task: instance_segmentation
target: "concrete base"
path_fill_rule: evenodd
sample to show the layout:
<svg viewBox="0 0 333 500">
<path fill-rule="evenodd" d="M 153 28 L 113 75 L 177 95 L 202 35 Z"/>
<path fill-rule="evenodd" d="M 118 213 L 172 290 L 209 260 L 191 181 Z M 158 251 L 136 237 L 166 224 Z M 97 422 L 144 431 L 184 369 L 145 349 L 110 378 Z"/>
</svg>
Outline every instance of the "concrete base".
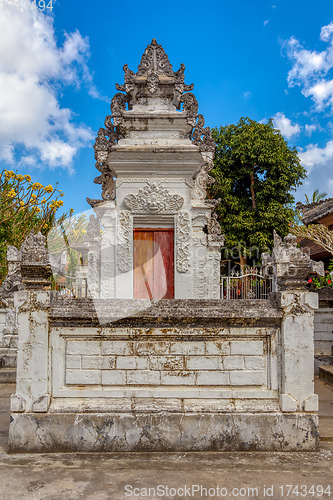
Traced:
<svg viewBox="0 0 333 500">
<path fill-rule="evenodd" d="M 137 452 L 150 451 L 164 452 L 197 451 L 288 451 L 315 450 L 319 447 L 318 417 L 314 414 L 305 413 L 293 414 L 284 413 L 200 414 L 167 413 L 153 414 L 84 414 L 72 413 L 52 414 L 30 413 L 12 413 L 9 434 L 9 452 L 37 452 L 78 451 L 90 452 L 103 451 L 133 451 Z"/>
</svg>

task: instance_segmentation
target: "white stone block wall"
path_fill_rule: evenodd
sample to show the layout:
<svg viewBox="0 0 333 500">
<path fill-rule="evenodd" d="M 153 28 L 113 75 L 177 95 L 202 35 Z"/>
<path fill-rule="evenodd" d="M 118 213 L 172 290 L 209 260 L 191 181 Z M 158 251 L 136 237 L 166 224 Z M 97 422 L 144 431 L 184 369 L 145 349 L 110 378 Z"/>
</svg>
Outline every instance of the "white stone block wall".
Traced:
<svg viewBox="0 0 333 500">
<path fill-rule="evenodd" d="M 333 308 L 320 308 L 315 311 L 314 322 L 314 343 L 315 365 L 315 374 L 318 374 L 320 365 L 332 364 L 333 356 Z"/>
<path fill-rule="evenodd" d="M 314 332 L 315 354 L 317 356 L 332 356 L 333 354 L 333 308 L 320 308 L 315 312 L 314 323 Z"/>
<path fill-rule="evenodd" d="M 195 387 L 227 385 L 258 386 L 267 386 L 267 359 L 264 355 L 264 340 L 235 340 L 190 342 L 165 340 L 159 343 L 144 340 L 140 341 L 126 340 L 111 341 L 107 340 L 70 340 L 66 340 L 65 385 L 134 386 L 191 386 Z M 241 330 L 235 333 L 241 334 Z M 52 331 L 51 336 L 56 333 Z"/>
</svg>

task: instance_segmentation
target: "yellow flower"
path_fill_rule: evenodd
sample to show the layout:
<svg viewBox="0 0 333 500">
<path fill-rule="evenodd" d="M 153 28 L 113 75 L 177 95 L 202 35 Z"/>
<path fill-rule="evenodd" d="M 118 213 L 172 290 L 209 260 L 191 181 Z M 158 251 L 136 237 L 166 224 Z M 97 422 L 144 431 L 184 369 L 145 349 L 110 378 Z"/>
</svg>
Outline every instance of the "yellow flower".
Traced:
<svg viewBox="0 0 333 500">
<path fill-rule="evenodd" d="M 7 193 L 7 197 L 9 198 L 13 198 L 12 197 L 16 196 L 16 191 L 15 193 L 14 189 L 12 189 Z"/>
<path fill-rule="evenodd" d="M 16 179 L 20 182 L 24 180 L 24 176 L 20 174 L 16 176 Z"/>
<path fill-rule="evenodd" d="M 25 175 L 24 178 L 27 182 L 31 182 L 31 177 L 29 175 Z"/>
<path fill-rule="evenodd" d="M 31 195 L 31 199 L 33 200 L 37 200 L 35 199 L 37 198 L 35 194 L 34 193 Z"/>
<path fill-rule="evenodd" d="M 36 214 L 37 213 L 41 212 L 40 211 L 40 210 L 37 206 L 35 209 Z"/>
<path fill-rule="evenodd" d="M 4 173 L 6 180 L 7 180 L 15 176 L 15 175 L 13 171 L 9 171 L 5 170 L 5 175 Z"/>
<path fill-rule="evenodd" d="M 64 195 L 64 193 L 60 193 L 60 196 L 63 197 Z"/>
<path fill-rule="evenodd" d="M 25 205 L 24 201 L 20 201 L 20 206 L 24 207 L 23 206 Z"/>
<path fill-rule="evenodd" d="M 38 183 L 34 183 L 31 187 L 32 190 L 38 190 L 43 188 L 42 184 L 41 184 L 37 182 Z"/>
<path fill-rule="evenodd" d="M 43 203 L 47 202 L 46 201 L 45 197 L 40 201 Z"/>
<path fill-rule="evenodd" d="M 45 192 L 51 193 L 53 190 L 53 189 L 52 185 L 47 185 L 49 186 L 44 187 Z"/>
</svg>

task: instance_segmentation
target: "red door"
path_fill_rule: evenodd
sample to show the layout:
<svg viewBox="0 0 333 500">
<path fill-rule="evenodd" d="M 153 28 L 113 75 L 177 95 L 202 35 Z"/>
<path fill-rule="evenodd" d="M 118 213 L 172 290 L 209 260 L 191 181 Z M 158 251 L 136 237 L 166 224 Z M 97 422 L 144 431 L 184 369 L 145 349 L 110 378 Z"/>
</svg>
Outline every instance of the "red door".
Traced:
<svg viewBox="0 0 333 500">
<path fill-rule="evenodd" d="M 134 298 L 137 299 L 167 299 L 174 298 L 174 246 L 173 229 L 134 229 Z"/>
</svg>

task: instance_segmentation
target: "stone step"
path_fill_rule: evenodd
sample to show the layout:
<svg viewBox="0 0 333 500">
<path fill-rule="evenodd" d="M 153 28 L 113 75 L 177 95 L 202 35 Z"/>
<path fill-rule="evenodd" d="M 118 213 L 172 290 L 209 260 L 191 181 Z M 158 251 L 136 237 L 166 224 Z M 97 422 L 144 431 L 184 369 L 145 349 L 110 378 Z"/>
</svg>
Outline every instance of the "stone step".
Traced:
<svg viewBox="0 0 333 500">
<path fill-rule="evenodd" d="M 319 368 L 320 366 L 333 365 L 333 356 L 331 355 L 315 355 L 314 359 L 314 363 L 315 373 L 317 376 L 319 373 Z"/>
<path fill-rule="evenodd" d="M 0 383 L 15 383 L 16 381 L 16 368 L 0 368 Z"/>
<path fill-rule="evenodd" d="M 322 365 L 324 366 L 319 366 L 319 378 L 333 385 L 333 365 L 329 366 L 330 365 Z"/>
</svg>

